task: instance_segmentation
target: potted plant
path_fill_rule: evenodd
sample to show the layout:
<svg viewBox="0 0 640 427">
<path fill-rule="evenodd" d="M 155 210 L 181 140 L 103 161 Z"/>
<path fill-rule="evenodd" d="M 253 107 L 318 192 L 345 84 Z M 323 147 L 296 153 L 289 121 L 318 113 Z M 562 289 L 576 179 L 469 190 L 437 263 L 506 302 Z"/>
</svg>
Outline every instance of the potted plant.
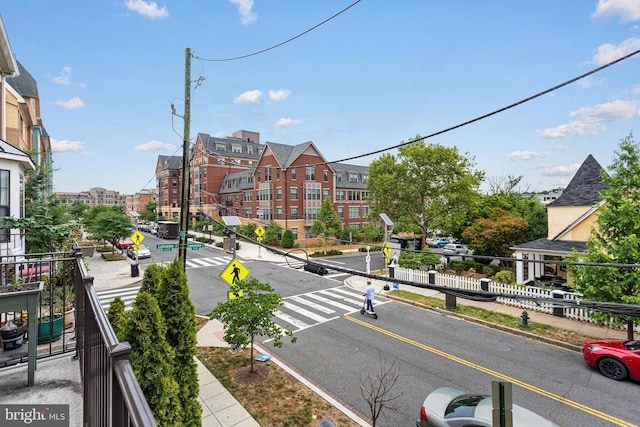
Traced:
<svg viewBox="0 0 640 427">
<path fill-rule="evenodd" d="M 24 341 L 24 336 L 27 331 L 27 326 L 23 322 L 21 317 L 14 317 L 13 321 L 9 320 L 0 328 L 0 336 L 2 343 L 3 350 L 6 351 L 13 350 L 21 347 Z"/>
<path fill-rule="evenodd" d="M 97 246 L 94 241 L 82 240 L 84 241 L 79 241 L 77 244 L 82 253 L 83 257 L 93 257 L 94 254 L 97 247 Z"/>
<path fill-rule="evenodd" d="M 67 329 L 73 326 L 75 322 L 75 318 L 74 314 L 75 310 L 74 304 L 75 300 L 75 295 L 72 283 L 69 283 L 61 288 L 56 289 L 56 294 L 54 300 L 54 313 L 64 312 L 64 328 Z"/>
</svg>

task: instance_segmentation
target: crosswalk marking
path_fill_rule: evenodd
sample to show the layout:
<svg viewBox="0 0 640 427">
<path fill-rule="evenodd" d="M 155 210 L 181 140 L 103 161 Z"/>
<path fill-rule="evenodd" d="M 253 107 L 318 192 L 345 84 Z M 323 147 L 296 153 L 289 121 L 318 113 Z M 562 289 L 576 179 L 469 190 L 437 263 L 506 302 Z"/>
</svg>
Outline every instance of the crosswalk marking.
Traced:
<svg viewBox="0 0 640 427">
<path fill-rule="evenodd" d="M 361 293 L 347 287 L 341 286 L 333 288 L 317 290 L 284 298 L 284 303 L 275 314 L 276 322 L 279 328 L 297 333 L 301 331 L 339 318 L 343 316 L 357 312 L 363 307 L 363 301 L 360 297 Z M 381 299 L 376 301 L 376 306 L 387 304 L 389 300 Z M 268 338 L 265 342 L 272 341 Z"/>
<path fill-rule="evenodd" d="M 326 314 L 331 314 L 335 313 L 335 310 L 326 307 L 319 304 L 317 304 L 312 301 L 305 300 L 305 299 L 298 296 L 293 296 L 295 297 L 291 297 L 292 300 L 299 303 L 306 305 L 313 308 Z M 305 295 L 308 296 L 310 295 Z"/>
<path fill-rule="evenodd" d="M 108 311 L 113 300 L 118 296 L 120 296 L 125 304 L 125 311 L 131 310 L 131 306 L 137 295 L 141 287 L 142 286 L 135 286 L 131 287 L 109 290 L 97 291 L 96 293 L 105 313 Z"/>
<path fill-rule="evenodd" d="M 350 274 L 349 273 L 341 272 L 337 273 L 324 276 L 325 278 L 330 279 L 334 279 L 340 277 L 346 276 Z"/>
<path fill-rule="evenodd" d="M 304 308 L 298 306 L 289 302 L 290 301 L 284 300 L 284 307 L 293 311 L 301 315 L 316 321 L 320 323 L 325 322 L 327 318 L 312 312 Z"/>
<path fill-rule="evenodd" d="M 187 259 L 185 263 L 186 268 L 195 268 L 215 266 L 226 265 L 234 259 L 230 256 L 221 256 L 219 257 L 199 258 L 195 258 Z"/>
<path fill-rule="evenodd" d="M 350 298 L 347 297 L 343 295 L 338 295 L 334 292 L 332 292 L 328 290 L 320 290 L 318 292 L 324 295 L 332 296 L 338 298 L 343 302 L 346 302 L 359 306 L 363 303 L 362 300 L 357 300 Z M 350 296 L 356 296 L 355 294 L 351 294 Z M 337 291 L 339 290 L 334 288 L 333 290 Z"/>
<path fill-rule="evenodd" d="M 285 321 L 286 322 L 297 327 L 299 330 L 308 328 L 310 325 L 291 316 L 278 310 L 275 313 L 275 317 Z"/>
<path fill-rule="evenodd" d="M 344 310 L 348 312 L 353 311 L 357 311 L 353 307 L 342 304 L 339 302 L 323 297 L 323 296 L 312 293 L 312 294 L 305 295 L 308 297 L 340 309 Z"/>
</svg>

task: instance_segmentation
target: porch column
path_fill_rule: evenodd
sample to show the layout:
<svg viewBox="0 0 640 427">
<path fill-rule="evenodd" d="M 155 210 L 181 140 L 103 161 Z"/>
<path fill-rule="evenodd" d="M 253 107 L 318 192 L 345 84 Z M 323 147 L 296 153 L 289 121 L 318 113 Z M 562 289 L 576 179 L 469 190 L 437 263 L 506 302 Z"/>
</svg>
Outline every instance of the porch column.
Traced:
<svg viewBox="0 0 640 427">
<path fill-rule="evenodd" d="M 523 256 L 522 252 L 518 251 L 516 253 L 516 283 L 521 284 L 525 283 L 524 282 L 524 267 Z"/>
<path fill-rule="evenodd" d="M 527 264 L 527 273 L 528 279 L 529 281 L 533 281 L 535 277 L 535 271 L 538 264 L 534 262 L 530 262 L 535 261 L 537 258 L 537 254 L 533 253 L 528 253 L 527 255 L 527 259 L 530 260 Z"/>
<path fill-rule="evenodd" d="M 535 277 L 540 277 L 544 274 L 543 273 L 544 264 L 541 262 L 535 264 Z M 539 261 L 543 261 L 545 255 L 541 254 L 536 254 L 536 259 Z"/>
</svg>

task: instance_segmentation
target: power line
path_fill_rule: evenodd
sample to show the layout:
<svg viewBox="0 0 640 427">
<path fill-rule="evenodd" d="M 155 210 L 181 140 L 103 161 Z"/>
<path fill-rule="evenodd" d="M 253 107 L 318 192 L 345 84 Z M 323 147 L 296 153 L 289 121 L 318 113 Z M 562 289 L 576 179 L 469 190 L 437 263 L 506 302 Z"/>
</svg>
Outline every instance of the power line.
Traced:
<svg viewBox="0 0 640 427">
<path fill-rule="evenodd" d="M 460 128 L 503 112 L 547 94 L 555 91 L 561 88 L 605 69 L 636 55 L 640 53 L 640 49 L 635 51 L 588 72 L 573 78 L 550 88 L 493 111 L 464 122 L 413 140 L 363 154 L 337 160 L 312 164 L 307 166 L 317 166 L 326 164 L 339 163 L 348 161 L 381 153 L 428 139 L 451 131 Z"/>
<path fill-rule="evenodd" d="M 340 15 L 360 2 L 362 0 L 358 0 L 348 6 L 337 13 L 314 26 L 301 33 L 300 33 L 293 37 L 270 47 L 263 49 L 253 53 L 248 54 L 235 57 L 219 59 L 211 59 L 201 58 L 194 55 L 193 57 L 202 61 L 215 62 L 225 62 L 238 60 L 243 59 L 261 54 L 279 47 L 299 38 L 308 33 L 319 27 Z"/>
</svg>

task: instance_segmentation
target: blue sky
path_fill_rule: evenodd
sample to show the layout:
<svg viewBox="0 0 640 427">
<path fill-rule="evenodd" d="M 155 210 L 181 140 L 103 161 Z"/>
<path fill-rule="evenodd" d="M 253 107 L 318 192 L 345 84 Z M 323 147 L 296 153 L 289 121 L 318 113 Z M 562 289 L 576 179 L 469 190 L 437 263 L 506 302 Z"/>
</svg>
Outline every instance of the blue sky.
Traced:
<svg viewBox="0 0 640 427">
<path fill-rule="evenodd" d="M 223 137 L 241 129 L 259 132 L 262 143 L 269 141 L 293 145 L 312 140 L 330 162 L 391 147 L 415 137 L 428 135 L 476 118 L 557 85 L 640 48 L 640 3 L 636 0 L 538 0 L 531 2 L 499 0 L 363 0 L 318 28 L 275 49 L 240 60 L 212 61 L 246 55 L 274 46 L 304 32 L 352 4 L 356 0 L 211 0 L 207 1 L 81 0 L 23 0 L 3 3 L 0 10 L 14 54 L 38 82 L 42 118 L 54 145 L 55 191 L 80 191 L 99 186 L 129 194 L 155 186 L 154 171 L 158 155 L 181 155 L 184 104 L 185 48 L 193 50 L 191 79 L 205 78 L 192 86 L 191 141 L 200 132 Z M 469 153 L 489 178 L 524 175 L 523 183 L 533 191 L 565 186 L 589 153 L 607 168 L 621 139 L 633 132 L 640 139 L 640 58 L 639 54 L 596 74 L 497 115 L 427 140 Z M 349 161 L 365 166 L 380 154 Z M 179 115 L 171 115 L 171 102 Z"/>
</svg>

